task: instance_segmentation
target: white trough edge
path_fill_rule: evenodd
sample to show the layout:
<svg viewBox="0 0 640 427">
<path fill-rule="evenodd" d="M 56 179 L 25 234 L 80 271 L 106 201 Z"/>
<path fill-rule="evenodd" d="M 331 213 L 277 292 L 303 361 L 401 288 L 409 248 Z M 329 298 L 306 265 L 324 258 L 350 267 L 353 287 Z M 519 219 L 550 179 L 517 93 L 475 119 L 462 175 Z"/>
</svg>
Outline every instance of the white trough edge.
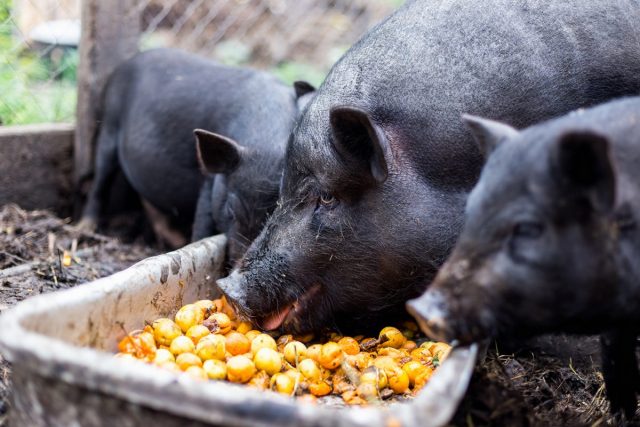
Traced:
<svg viewBox="0 0 640 427">
<path fill-rule="evenodd" d="M 138 283 L 142 286 L 149 286 L 148 281 L 158 281 L 158 275 L 179 256 L 191 260 L 193 266 L 215 265 L 219 272 L 224 261 L 225 236 L 219 235 L 194 243 L 174 252 L 149 258 L 111 276 L 67 290 L 36 296 L 20 303 L 0 316 L 0 350 L 11 363 L 24 367 L 36 374 L 111 395 L 136 404 L 192 419 L 215 424 L 246 426 L 376 426 L 385 426 L 394 420 L 405 426 L 435 427 L 446 424 L 452 417 L 467 388 L 478 353 L 477 346 L 454 348 L 424 388 L 413 401 L 393 404 L 386 407 L 353 407 L 340 409 L 298 403 L 286 397 L 224 382 L 200 382 L 139 362 L 115 359 L 112 353 L 87 347 L 79 347 L 34 331 L 24 326 L 28 321 L 43 315 L 52 309 L 91 303 L 125 293 Z M 169 281 L 186 280 L 189 273 L 182 268 L 176 273 L 169 273 Z"/>
</svg>

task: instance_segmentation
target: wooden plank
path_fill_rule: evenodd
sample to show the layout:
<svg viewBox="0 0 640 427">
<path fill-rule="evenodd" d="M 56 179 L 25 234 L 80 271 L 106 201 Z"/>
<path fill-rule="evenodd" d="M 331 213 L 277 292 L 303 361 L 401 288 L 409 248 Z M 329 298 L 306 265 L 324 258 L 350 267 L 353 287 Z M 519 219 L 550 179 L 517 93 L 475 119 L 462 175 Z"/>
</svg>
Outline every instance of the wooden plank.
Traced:
<svg viewBox="0 0 640 427">
<path fill-rule="evenodd" d="M 89 180 L 93 171 L 94 142 L 99 123 L 99 110 L 103 88 L 110 74 L 120 63 L 137 53 L 140 30 L 140 18 L 138 10 L 130 0 L 86 0 L 82 2 L 82 30 L 79 51 L 80 58 L 78 76 L 77 128 L 74 147 L 74 184 L 81 195 L 86 194 Z"/>
<path fill-rule="evenodd" d="M 73 124 L 39 124 L 35 125 L 0 127 L 0 205 L 15 203 L 26 209 L 52 209 L 62 216 L 71 214 L 71 187 L 72 153 L 75 128 Z"/>
</svg>

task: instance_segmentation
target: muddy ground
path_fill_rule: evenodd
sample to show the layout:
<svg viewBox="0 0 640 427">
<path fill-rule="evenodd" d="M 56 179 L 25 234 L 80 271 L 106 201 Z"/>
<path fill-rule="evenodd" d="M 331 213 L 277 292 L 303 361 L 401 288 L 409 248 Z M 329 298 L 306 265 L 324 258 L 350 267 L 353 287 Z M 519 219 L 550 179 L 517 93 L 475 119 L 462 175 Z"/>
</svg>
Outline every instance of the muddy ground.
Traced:
<svg viewBox="0 0 640 427">
<path fill-rule="evenodd" d="M 481 364 L 476 369 L 467 394 L 452 422 L 457 426 L 510 425 L 587 425 L 592 426 L 621 424 L 609 416 L 601 375 L 598 369 L 597 338 L 560 337 L 510 345 L 491 343 Z M 78 231 L 67 220 L 61 219 L 46 211 L 25 211 L 14 205 L 0 206 L 0 312 L 30 296 L 75 286 L 113 273 L 159 251 L 137 242 L 123 243 L 116 238 Z M 10 406 L 7 399 L 10 388 L 10 367 L 4 361 L 0 366 L 0 425 L 5 425 Z M 71 264 L 65 267 L 65 251 L 71 258 Z"/>
</svg>

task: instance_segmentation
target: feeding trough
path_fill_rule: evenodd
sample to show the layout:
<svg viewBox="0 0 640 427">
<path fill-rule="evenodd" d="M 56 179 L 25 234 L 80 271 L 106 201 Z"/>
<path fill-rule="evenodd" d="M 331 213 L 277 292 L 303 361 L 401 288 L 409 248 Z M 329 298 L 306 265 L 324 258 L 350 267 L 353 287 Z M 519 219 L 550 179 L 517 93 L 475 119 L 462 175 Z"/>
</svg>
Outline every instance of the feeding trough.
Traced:
<svg viewBox="0 0 640 427">
<path fill-rule="evenodd" d="M 150 425 L 162 422 L 163 426 L 185 425 L 196 426 L 225 425 L 250 426 L 387 426 L 391 425 L 420 426 L 439 426 L 450 420 L 466 390 L 477 356 L 477 347 L 455 348 L 423 389 L 413 400 L 388 405 L 340 408 L 300 403 L 280 395 L 224 382 L 210 381 L 200 382 L 145 364 L 112 357 L 122 333 L 137 328 L 147 320 L 170 315 L 183 305 L 203 298 L 213 298 L 219 295 L 214 283 L 222 271 L 226 238 L 220 235 L 197 242 L 177 251 L 147 259 L 121 272 L 77 288 L 31 298 L 0 316 L 0 343 L 4 356 L 13 364 L 11 425 L 31 426 L 72 425 L 95 426 L 128 425 Z"/>
</svg>

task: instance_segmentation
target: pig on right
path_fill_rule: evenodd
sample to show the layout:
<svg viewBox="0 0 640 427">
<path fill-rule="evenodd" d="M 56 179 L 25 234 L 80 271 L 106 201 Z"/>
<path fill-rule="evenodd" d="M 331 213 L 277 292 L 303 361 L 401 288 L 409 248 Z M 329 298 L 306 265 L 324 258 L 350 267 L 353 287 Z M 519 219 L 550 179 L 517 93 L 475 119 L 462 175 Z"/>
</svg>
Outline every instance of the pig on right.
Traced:
<svg viewBox="0 0 640 427">
<path fill-rule="evenodd" d="M 601 334 L 603 373 L 612 411 L 632 418 L 636 409 L 636 394 L 640 389 L 640 381 L 635 352 L 637 335 L 640 331 L 640 233 L 637 222 L 640 211 L 640 98 L 626 98 L 583 110 L 519 131 L 505 124 L 472 116 L 463 116 L 487 160 L 478 182 L 467 201 L 463 231 L 451 255 L 423 296 L 407 302 L 407 308 L 418 320 L 423 330 L 433 338 L 461 343 L 513 336 L 523 337 L 554 332 Z"/>
</svg>

